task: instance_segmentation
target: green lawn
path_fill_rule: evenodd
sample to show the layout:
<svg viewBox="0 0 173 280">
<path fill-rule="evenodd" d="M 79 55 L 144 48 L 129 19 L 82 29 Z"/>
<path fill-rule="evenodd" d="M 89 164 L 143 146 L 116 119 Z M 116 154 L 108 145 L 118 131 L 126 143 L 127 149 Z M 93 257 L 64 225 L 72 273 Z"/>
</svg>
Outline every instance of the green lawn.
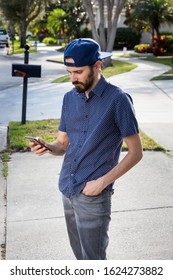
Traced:
<svg viewBox="0 0 173 280">
<path fill-rule="evenodd" d="M 157 63 L 163 64 L 171 67 L 171 69 L 163 74 L 159 76 L 152 78 L 152 80 L 172 80 L 173 78 L 173 58 L 171 57 L 149 57 L 151 58 L 146 58 L 145 60 Z"/>
<path fill-rule="evenodd" d="M 22 125 L 21 122 L 10 122 L 9 124 L 8 137 L 8 146 L 7 151 L 10 152 L 25 151 L 29 150 L 28 145 L 28 140 L 25 139 L 25 136 L 37 136 L 44 139 L 46 142 L 50 142 L 55 140 L 57 136 L 57 130 L 59 122 L 59 120 L 55 119 L 48 119 L 50 120 L 31 121 L 27 121 L 25 125 Z M 140 131 L 140 134 L 144 150 L 155 151 L 164 151 L 164 148 L 159 145 L 153 140 L 147 136 L 144 132 Z M 123 148 L 123 150 L 126 150 L 126 146 L 124 143 Z"/>
<path fill-rule="evenodd" d="M 13 48 L 11 44 L 12 51 L 12 54 L 19 54 L 24 53 L 25 49 L 24 48 L 20 48 L 20 42 L 16 40 L 15 42 L 14 40 L 14 43 Z M 35 51 L 33 46 L 30 46 L 29 52 L 32 53 L 36 52 Z M 29 45 L 30 45 L 29 42 L 25 42 Z"/>
<path fill-rule="evenodd" d="M 38 136 L 46 141 L 50 142 L 55 140 L 57 135 L 57 130 L 59 122 L 59 120 L 51 119 L 47 120 L 31 121 L 27 121 L 25 125 L 21 124 L 21 122 L 11 122 L 9 123 L 8 136 L 8 148 L 10 151 L 14 151 L 27 150 L 28 145 L 28 141 L 23 137 L 28 136 Z"/>
<path fill-rule="evenodd" d="M 137 66 L 135 64 L 127 63 L 129 62 L 124 62 L 117 60 L 112 60 L 112 62 L 113 66 L 104 68 L 102 72 L 103 76 L 107 78 L 111 76 L 119 74 L 130 71 L 136 68 Z M 59 83 L 66 82 L 70 82 L 70 78 L 69 75 L 65 75 L 65 76 L 60 77 L 53 81 L 53 83 Z M 61 62 L 61 57 L 60 60 Z M 58 59 L 57 60 L 58 62 Z"/>
</svg>

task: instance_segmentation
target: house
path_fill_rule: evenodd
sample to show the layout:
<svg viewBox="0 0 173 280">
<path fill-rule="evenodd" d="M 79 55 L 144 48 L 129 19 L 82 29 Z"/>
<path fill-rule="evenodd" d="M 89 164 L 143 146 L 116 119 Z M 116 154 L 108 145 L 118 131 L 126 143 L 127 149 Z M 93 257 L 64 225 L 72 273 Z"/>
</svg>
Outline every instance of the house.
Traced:
<svg viewBox="0 0 173 280">
<path fill-rule="evenodd" d="M 93 8 L 95 15 L 95 20 L 98 27 L 99 27 L 100 19 L 100 14 L 99 12 L 98 1 L 96 0 L 94 1 L 93 2 Z M 125 8 L 123 9 L 118 21 L 118 26 L 116 27 L 122 27 L 127 28 L 127 25 L 124 24 L 124 22 L 126 18 L 125 13 L 126 13 L 126 9 Z M 141 38 L 141 43 L 151 43 L 152 37 L 150 32 L 143 32 Z M 163 26 L 162 24 L 160 31 L 163 32 L 163 31 L 168 32 L 172 32 L 173 34 L 173 25 L 164 24 Z M 105 16 L 105 21 L 107 24 L 107 10 L 106 6 L 104 10 L 105 13 L 104 18 Z M 115 4 L 114 9 L 116 9 L 116 4 L 117 0 L 115 0 Z"/>
</svg>

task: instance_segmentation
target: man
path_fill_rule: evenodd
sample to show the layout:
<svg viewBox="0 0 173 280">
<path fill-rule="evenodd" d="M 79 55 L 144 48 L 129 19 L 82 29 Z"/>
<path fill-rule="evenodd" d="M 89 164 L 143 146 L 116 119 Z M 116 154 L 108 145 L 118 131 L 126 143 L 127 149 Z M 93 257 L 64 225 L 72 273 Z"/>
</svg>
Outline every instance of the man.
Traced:
<svg viewBox="0 0 173 280">
<path fill-rule="evenodd" d="M 52 143 L 46 143 L 54 155 L 65 155 L 59 181 L 59 188 L 62 193 L 65 217 L 70 243 L 74 253 L 77 259 L 90 260 L 101 260 L 106 259 L 106 251 L 108 244 L 108 231 L 111 214 L 111 198 L 113 191 L 113 185 L 115 181 L 129 170 L 141 160 L 142 156 L 142 148 L 138 128 L 131 97 L 119 88 L 107 82 L 101 74 L 102 64 L 102 56 L 99 45 L 92 39 L 83 38 L 74 40 L 67 46 L 64 52 L 64 63 L 70 76 L 72 83 L 75 87 L 64 96 L 62 111 L 57 140 Z M 49 151 L 45 148 L 35 143 L 30 143 L 31 149 L 35 154 L 42 155 Z M 128 151 L 125 157 L 119 163 L 119 158 L 123 140 L 127 143 Z"/>
</svg>

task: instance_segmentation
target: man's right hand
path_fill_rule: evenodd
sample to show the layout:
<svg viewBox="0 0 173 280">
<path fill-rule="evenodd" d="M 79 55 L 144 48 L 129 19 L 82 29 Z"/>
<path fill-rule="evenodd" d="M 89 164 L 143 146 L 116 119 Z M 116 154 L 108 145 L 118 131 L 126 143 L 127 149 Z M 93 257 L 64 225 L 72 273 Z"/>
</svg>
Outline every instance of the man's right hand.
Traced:
<svg viewBox="0 0 173 280">
<path fill-rule="evenodd" d="M 29 141 L 29 147 L 30 147 L 32 152 L 39 156 L 40 156 L 48 152 L 49 150 L 45 147 L 40 144 L 37 143 L 32 141 Z M 45 143 L 45 141 L 40 138 L 38 138 L 41 143 L 48 145 L 49 144 Z"/>
</svg>

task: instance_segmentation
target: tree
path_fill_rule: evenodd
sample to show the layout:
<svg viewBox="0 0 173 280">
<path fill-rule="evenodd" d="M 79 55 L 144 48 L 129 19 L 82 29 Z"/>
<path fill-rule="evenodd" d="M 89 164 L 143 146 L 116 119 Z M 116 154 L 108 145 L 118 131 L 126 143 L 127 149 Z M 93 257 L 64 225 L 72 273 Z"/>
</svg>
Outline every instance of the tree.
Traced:
<svg viewBox="0 0 173 280">
<path fill-rule="evenodd" d="M 46 1 L 38 0 L 24 0 L 26 1 L 18 0 L 10 0 L 12 1 L 6 0 L 0 0 L 0 7 L 6 20 L 13 23 L 15 22 L 19 27 L 20 33 L 20 47 L 24 47 L 24 46 L 26 42 L 26 32 L 29 25 L 41 12 L 42 10 L 45 6 Z"/>
<path fill-rule="evenodd" d="M 94 39 L 100 44 L 102 51 L 106 51 L 111 52 L 113 49 L 114 42 L 116 35 L 117 25 L 119 17 L 126 2 L 126 0 L 106 0 L 108 1 L 100 0 L 96 1 L 96 0 L 92 1 L 88 0 L 82 0 L 84 6 L 88 15 L 91 27 L 93 39 Z M 98 28 L 97 29 L 95 18 L 94 9 L 94 5 L 99 13 L 99 17 L 100 19 Z M 110 59 L 108 59 L 106 64 L 110 64 L 111 63 Z M 107 32 L 104 31 L 107 29 Z"/>
<path fill-rule="evenodd" d="M 56 38 L 57 38 L 57 34 L 59 34 L 63 37 L 65 33 L 66 27 L 67 29 L 66 18 L 66 13 L 61 9 L 57 8 L 52 11 L 48 17 L 48 22 L 47 27 L 49 28 Z"/>
<path fill-rule="evenodd" d="M 137 1 L 129 1 L 128 19 L 127 19 L 126 23 L 134 27 L 134 26 L 139 29 L 140 28 L 147 30 L 145 31 L 151 30 L 152 34 L 152 41 L 154 41 L 154 36 L 156 35 L 158 39 L 158 47 L 160 43 L 160 28 L 162 24 L 167 23 L 173 23 L 173 7 L 172 0 L 139 0 Z"/>
<path fill-rule="evenodd" d="M 67 0 L 49 0 L 49 4 L 47 5 L 46 10 L 44 16 L 41 21 L 39 20 L 35 21 L 33 25 L 33 30 L 39 30 L 43 32 L 48 30 L 53 36 L 56 36 L 59 31 L 61 30 L 62 37 L 68 42 L 73 39 L 75 38 L 79 38 L 81 35 L 85 30 L 88 23 L 88 20 L 87 15 L 84 9 L 82 4 L 82 0 L 75 0 L 71 1 Z M 63 11 L 64 13 L 62 17 L 62 15 Z M 59 11 L 57 10 L 61 10 L 61 12 Z M 62 31 L 65 30 L 65 32 Z"/>
<path fill-rule="evenodd" d="M 83 26 L 88 23 L 87 15 L 83 7 L 82 2 L 81 0 L 75 0 L 71 1 L 67 0 L 55 0 L 54 3 L 55 4 L 50 5 L 51 8 L 51 6 L 55 8 L 55 7 L 61 9 L 65 12 L 64 23 L 66 26 L 66 31 L 65 33 L 67 41 L 70 41 L 71 39 L 80 37 L 80 33 Z"/>
</svg>

